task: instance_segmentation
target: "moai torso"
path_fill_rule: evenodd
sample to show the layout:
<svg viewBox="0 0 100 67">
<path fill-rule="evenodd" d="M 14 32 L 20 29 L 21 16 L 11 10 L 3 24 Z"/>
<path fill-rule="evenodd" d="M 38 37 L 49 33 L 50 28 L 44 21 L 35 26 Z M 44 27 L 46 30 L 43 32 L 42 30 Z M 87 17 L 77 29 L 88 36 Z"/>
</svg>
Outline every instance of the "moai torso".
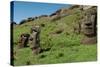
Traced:
<svg viewBox="0 0 100 67">
<path fill-rule="evenodd" d="M 31 47 L 39 47 L 38 41 L 39 39 L 38 35 L 39 36 L 38 32 L 33 31 L 31 35 Z"/>
</svg>

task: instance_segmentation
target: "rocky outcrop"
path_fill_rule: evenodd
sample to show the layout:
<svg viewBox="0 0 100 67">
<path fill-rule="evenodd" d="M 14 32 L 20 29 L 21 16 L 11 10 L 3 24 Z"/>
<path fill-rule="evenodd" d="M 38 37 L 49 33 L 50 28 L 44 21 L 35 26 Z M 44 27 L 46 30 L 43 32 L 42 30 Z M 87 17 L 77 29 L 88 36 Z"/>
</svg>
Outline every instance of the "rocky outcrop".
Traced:
<svg viewBox="0 0 100 67">
<path fill-rule="evenodd" d="M 80 9 L 82 10 L 86 10 L 92 7 L 93 6 L 87 5 L 80 5 Z"/>
<path fill-rule="evenodd" d="M 37 18 L 49 17 L 48 16 L 48 15 L 42 15 Z"/>
<path fill-rule="evenodd" d="M 73 9 L 78 8 L 81 6 L 79 5 L 74 5 L 72 6 L 68 9 Z"/>
<path fill-rule="evenodd" d="M 54 13 L 53 13 L 49 16 L 51 21 L 55 21 L 61 19 L 63 17 L 69 15 L 67 13 L 68 9 L 60 9 L 58 10 Z"/>
</svg>

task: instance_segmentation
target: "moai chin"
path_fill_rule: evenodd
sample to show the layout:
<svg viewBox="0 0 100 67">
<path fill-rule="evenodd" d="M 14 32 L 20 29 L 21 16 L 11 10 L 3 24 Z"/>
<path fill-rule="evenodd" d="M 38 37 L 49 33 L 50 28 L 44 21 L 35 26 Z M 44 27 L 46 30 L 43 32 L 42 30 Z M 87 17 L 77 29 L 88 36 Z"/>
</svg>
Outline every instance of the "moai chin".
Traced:
<svg viewBox="0 0 100 67">
<path fill-rule="evenodd" d="M 30 41 L 30 46 L 32 50 L 33 55 L 34 54 L 36 54 L 40 53 L 41 50 L 40 45 L 40 27 L 39 26 L 35 26 L 31 28 L 31 32 Z"/>
<path fill-rule="evenodd" d="M 97 41 L 97 28 L 96 30 L 97 17 L 96 16 L 98 15 L 94 14 L 86 14 L 83 20 L 82 19 L 81 29 L 82 27 L 82 32 L 84 35 L 83 39 L 81 41 L 82 44 L 95 44 Z"/>
</svg>

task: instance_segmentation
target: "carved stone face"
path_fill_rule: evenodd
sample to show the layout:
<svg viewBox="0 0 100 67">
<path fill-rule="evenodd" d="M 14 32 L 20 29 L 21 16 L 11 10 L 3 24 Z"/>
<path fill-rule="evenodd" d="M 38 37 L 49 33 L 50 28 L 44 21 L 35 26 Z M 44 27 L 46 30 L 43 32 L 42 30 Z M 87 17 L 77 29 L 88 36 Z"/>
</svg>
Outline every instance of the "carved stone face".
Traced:
<svg viewBox="0 0 100 67">
<path fill-rule="evenodd" d="M 40 27 L 38 26 L 34 26 L 36 27 L 32 27 L 30 33 L 36 32 L 40 32 Z"/>
<path fill-rule="evenodd" d="M 82 26 L 81 24 L 83 34 L 87 36 L 90 36 L 91 37 L 96 35 L 96 20 L 95 22 L 96 18 L 95 17 L 97 16 L 93 15 L 87 15 L 89 16 L 85 16 L 85 17 L 82 21 Z"/>
</svg>

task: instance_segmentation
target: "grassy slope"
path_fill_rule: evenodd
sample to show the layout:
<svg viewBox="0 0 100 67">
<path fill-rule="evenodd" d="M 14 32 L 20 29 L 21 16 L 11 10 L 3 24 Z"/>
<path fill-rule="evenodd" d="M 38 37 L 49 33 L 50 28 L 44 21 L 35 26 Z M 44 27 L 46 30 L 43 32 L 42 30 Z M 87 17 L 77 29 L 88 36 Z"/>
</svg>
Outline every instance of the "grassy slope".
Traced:
<svg viewBox="0 0 100 67">
<path fill-rule="evenodd" d="M 96 45 L 84 45 L 80 44 L 80 40 L 82 36 L 83 35 L 78 35 L 74 33 L 72 29 L 75 24 L 76 24 L 78 20 L 76 20 L 80 17 L 79 12 L 78 14 L 76 10 L 76 13 L 69 16 L 63 17 L 63 18 L 56 21 L 52 21 L 52 23 L 50 20 L 43 18 L 33 21 L 25 23 L 19 26 L 16 26 L 14 29 L 14 47 L 15 47 L 14 51 L 16 51 L 16 60 L 14 60 L 15 65 L 26 65 L 26 62 L 29 61 L 30 61 L 30 64 L 39 64 L 56 63 L 63 63 L 70 62 L 87 61 L 92 61 L 96 60 L 97 55 L 96 52 Z M 16 47 L 19 35 L 22 33 L 29 33 L 30 29 L 31 28 L 33 24 L 38 24 L 36 25 L 40 24 L 38 25 L 43 24 L 45 24 L 45 27 L 42 27 L 41 30 L 40 38 L 41 40 L 41 46 L 43 49 L 50 48 L 52 48 L 48 51 L 46 51 L 36 56 L 31 54 L 33 53 L 32 52 L 30 48 L 29 47 L 21 49 L 17 49 Z M 64 31 L 62 33 L 58 34 L 52 34 L 52 32 L 54 32 L 59 29 L 63 29 Z"/>
</svg>

